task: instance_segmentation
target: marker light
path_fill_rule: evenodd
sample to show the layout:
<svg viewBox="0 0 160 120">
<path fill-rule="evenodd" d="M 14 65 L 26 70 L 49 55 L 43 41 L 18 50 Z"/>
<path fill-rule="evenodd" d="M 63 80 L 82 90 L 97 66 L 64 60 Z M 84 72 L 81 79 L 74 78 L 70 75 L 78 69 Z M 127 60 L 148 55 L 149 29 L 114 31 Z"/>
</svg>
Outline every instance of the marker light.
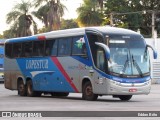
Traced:
<svg viewBox="0 0 160 120">
<path fill-rule="evenodd" d="M 47 38 L 44 36 L 38 36 L 38 40 L 45 40 Z"/>
</svg>

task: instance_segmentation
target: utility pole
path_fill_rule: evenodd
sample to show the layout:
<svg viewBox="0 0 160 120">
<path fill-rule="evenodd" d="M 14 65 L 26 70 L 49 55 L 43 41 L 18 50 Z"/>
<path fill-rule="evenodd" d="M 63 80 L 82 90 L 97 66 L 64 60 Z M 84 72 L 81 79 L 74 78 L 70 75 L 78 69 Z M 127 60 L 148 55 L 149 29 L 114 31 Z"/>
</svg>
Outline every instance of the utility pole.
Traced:
<svg viewBox="0 0 160 120">
<path fill-rule="evenodd" d="M 152 38 L 154 38 L 155 34 L 154 36 L 155 30 L 155 11 L 152 11 Z"/>
<path fill-rule="evenodd" d="M 154 40 L 154 45 L 156 49 L 157 47 L 157 30 L 155 30 L 155 11 L 152 11 L 152 37 Z"/>
<path fill-rule="evenodd" d="M 113 26 L 113 13 L 111 11 L 110 16 L 110 26 Z"/>
</svg>

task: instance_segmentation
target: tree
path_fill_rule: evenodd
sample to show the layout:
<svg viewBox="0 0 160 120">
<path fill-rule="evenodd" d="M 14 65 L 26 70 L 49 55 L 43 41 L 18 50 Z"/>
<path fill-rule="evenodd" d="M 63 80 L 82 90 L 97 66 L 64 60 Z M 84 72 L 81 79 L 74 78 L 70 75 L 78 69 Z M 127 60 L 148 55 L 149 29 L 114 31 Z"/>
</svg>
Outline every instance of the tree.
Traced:
<svg viewBox="0 0 160 120">
<path fill-rule="evenodd" d="M 160 1 L 158 0 L 142 0 L 141 4 L 140 2 L 141 6 L 139 9 L 140 10 L 145 10 L 146 12 L 147 13 L 143 14 L 143 24 L 141 25 L 141 29 L 143 33 L 144 34 L 148 35 L 151 34 L 152 20 L 152 12 L 155 12 L 155 22 L 157 22 L 159 15 L 160 5 Z M 160 31 L 159 27 L 156 27 L 158 33 L 160 33 Z M 157 23 L 156 25 L 158 25 Z"/>
<path fill-rule="evenodd" d="M 75 28 L 79 27 L 77 22 L 74 20 L 73 19 L 67 20 L 62 19 L 61 24 L 61 29 L 66 29 Z"/>
<path fill-rule="evenodd" d="M 30 2 L 28 2 L 30 1 L 26 2 L 22 0 L 21 3 L 18 3 L 14 6 L 12 11 L 7 14 L 7 24 L 12 24 L 10 28 L 10 31 L 12 35 L 13 33 L 15 37 L 19 37 L 31 35 L 32 34 L 31 30 L 31 26 L 33 25 L 33 29 L 34 33 L 37 33 L 37 27 L 36 23 L 33 19 L 32 15 L 30 13 L 29 15 L 29 10 L 32 6 Z"/>
<path fill-rule="evenodd" d="M 18 37 L 16 35 L 16 32 L 12 30 L 6 30 L 4 31 L 3 32 L 3 38 L 6 39 Z"/>
<path fill-rule="evenodd" d="M 47 4 L 43 6 L 42 6 L 36 11 L 32 12 L 33 15 L 43 22 L 46 28 L 48 28 L 49 24 L 48 26 L 48 20 L 47 13 L 49 10 L 49 8 Z"/>
<path fill-rule="evenodd" d="M 80 7 L 77 9 L 78 15 L 78 21 L 84 26 L 94 26 L 101 25 L 103 20 L 103 16 L 102 13 L 98 8 L 98 1 L 96 0 L 91 0 L 93 1 L 89 0 L 84 0 L 84 4 Z"/>
<path fill-rule="evenodd" d="M 3 35 L 0 34 L 0 39 L 4 38 Z"/>
<path fill-rule="evenodd" d="M 39 7 L 38 11 L 34 12 L 34 15 L 44 23 L 46 28 L 48 29 L 45 29 L 49 31 L 56 30 L 60 29 L 61 23 L 60 24 L 61 18 L 64 14 L 64 9 L 66 9 L 66 8 L 62 3 L 61 5 L 60 0 L 35 0 L 35 7 Z M 43 4 L 44 3 L 46 4 Z"/>
<path fill-rule="evenodd" d="M 97 0 L 101 10 L 102 13 L 103 11 L 104 0 Z"/>
<path fill-rule="evenodd" d="M 79 27 L 77 22 L 75 22 L 77 21 L 73 19 L 67 20 L 62 19 L 61 22 L 61 28 L 59 29 L 66 29 L 75 28 Z M 39 28 L 38 33 L 43 33 L 49 30 L 45 27 L 44 27 L 40 29 Z"/>
<path fill-rule="evenodd" d="M 121 26 L 119 25 L 122 24 L 125 26 L 122 26 L 136 31 L 139 29 L 140 29 L 141 33 L 147 35 L 151 33 L 151 27 L 152 17 L 151 13 L 152 14 L 151 10 L 156 11 L 160 10 L 160 4 L 159 0 L 106 0 L 104 7 L 105 10 L 106 18 L 110 18 L 110 14 L 112 13 L 113 14 L 114 22 L 117 26 Z M 120 14 L 117 14 L 118 13 Z"/>
<path fill-rule="evenodd" d="M 134 12 L 134 8 L 130 1 L 128 0 L 107 0 L 107 2 L 105 4 L 105 9 L 106 17 L 110 19 L 111 13 L 113 17 L 113 19 L 112 19 L 115 26 L 121 26 L 126 27 L 133 30 L 137 30 L 140 26 L 142 19 L 141 14 L 137 13 L 132 13 L 130 12 Z M 118 3 L 118 7 L 117 5 Z"/>
</svg>

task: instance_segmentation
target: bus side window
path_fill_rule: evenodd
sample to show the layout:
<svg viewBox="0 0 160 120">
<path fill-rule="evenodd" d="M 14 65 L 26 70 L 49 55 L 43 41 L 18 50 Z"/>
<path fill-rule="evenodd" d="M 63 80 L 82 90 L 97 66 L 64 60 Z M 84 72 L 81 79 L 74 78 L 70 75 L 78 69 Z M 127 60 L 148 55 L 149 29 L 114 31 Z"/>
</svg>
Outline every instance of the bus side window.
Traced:
<svg viewBox="0 0 160 120">
<path fill-rule="evenodd" d="M 72 38 L 63 38 L 59 40 L 58 49 L 58 55 L 60 56 L 64 56 L 72 54 L 71 53 L 71 44 Z"/>
<path fill-rule="evenodd" d="M 12 48 L 12 44 L 6 44 L 5 49 L 5 55 L 10 58 L 12 58 L 13 57 L 12 52 L 13 52 Z"/>
<path fill-rule="evenodd" d="M 33 56 L 43 56 L 44 52 L 44 41 L 34 41 L 33 44 Z"/>
<path fill-rule="evenodd" d="M 56 40 L 53 41 L 53 42 L 51 54 L 52 56 L 56 56 L 57 54 L 58 45 L 58 41 Z"/>
<path fill-rule="evenodd" d="M 46 40 L 45 53 L 46 56 L 56 56 L 57 54 L 57 40 L 53 39 L 54 40 Z"/>
<path fill-rule="evenodd" d="M 87 55 L 87 51 L 86 44 L 83 44 L 82 49 L 82 54 Z"/>
<path fill-rule="evenodd" d="M 107 64 L 105 60 L 105 56 L 103 55 L 105 55 L 103 49 L 96 45 L 95 42 L 102 42 L 103 41 L 103 37 L 100 35 L 92 33 L 87 33 L 87 37 L 89 41 L 90 46 L 93 58 L 95 66 L 101 70 L 103 71 L 107 71 L 106 67 L 104 67 L 108 65 Z"/>
<path fill-rule="evenodd" d="M 23 57 L 31 57 L 32 55 L 32 42 L 25 42 L 22 44 L 23 50 Z"/>
<path fill-rule="evenodd" d="M 18 58 L 16 57 L 21 57 L 22 52 L 21 43 L 14 43 L 13 46 L 13 57 Z"/>
<path fill-rule="evenodd" d="M 59 55 L 66 55 L 66 44 L 61 44 L 60 48 L 59 49 Z"/>
<path fill-rule="evenodd" d="M 105 71 L 104 67 L 105 69 L 105 60 L 104 62 L 105 58 L 104 51 L 100 49 L 97 51 L 97 68 L 98 68 L 103 71 Z"/>
<path fill-rule="evenodd" d="M 83 54 L 83 56 L 86 55 L 87 55 L 86 45 L 84 40 L 83 36 L 78 36 L 80 37 L 75 37 L 73 38 L 72 51 L 72 55 L 78 55 L 82 56 Z"/>
</svg>

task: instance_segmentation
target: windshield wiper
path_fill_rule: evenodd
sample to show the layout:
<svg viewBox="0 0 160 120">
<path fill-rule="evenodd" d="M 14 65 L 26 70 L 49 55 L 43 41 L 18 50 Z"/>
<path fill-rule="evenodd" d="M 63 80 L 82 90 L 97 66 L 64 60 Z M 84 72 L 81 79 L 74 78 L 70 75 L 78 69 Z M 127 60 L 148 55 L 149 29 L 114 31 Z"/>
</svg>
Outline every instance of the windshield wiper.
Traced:
<svg viewBox="0 0 160 120">
<path fill-rule="evenodd" d="M 134 65 L 137 70 L 140 76 L 143 77 L 143 75 L 142 71 L 137 62 L 134 58 L 133 54 L 130 53 L 130 48 L 129 51 L 127 53 L 127 58 L 124 65 L 122 72 L 122 73 L 119 74 L 123 77 L 123 75 L 124 75 L 127 68 L 127 67 L 131 65 L 131 70 L 133 74 L 133 67 Z M 130 63 L 130 61 L 131 61 L 131 62 Z"/>
<path fill-rule="evenodd" d="M 124 72 L 125 74 L 126 69 L 129 64 L 129 57 L 127 52 L 127 58 L 124 65 L 121 75 L 123 76 Z"/>
<path fill-rule="evenodd" d="M 132 60 L 133 64 L 136 68 L 140 76 L 143 77 L 143 75 L 142 71 L 134 58 L 132 54 Z"/>
</svg>

